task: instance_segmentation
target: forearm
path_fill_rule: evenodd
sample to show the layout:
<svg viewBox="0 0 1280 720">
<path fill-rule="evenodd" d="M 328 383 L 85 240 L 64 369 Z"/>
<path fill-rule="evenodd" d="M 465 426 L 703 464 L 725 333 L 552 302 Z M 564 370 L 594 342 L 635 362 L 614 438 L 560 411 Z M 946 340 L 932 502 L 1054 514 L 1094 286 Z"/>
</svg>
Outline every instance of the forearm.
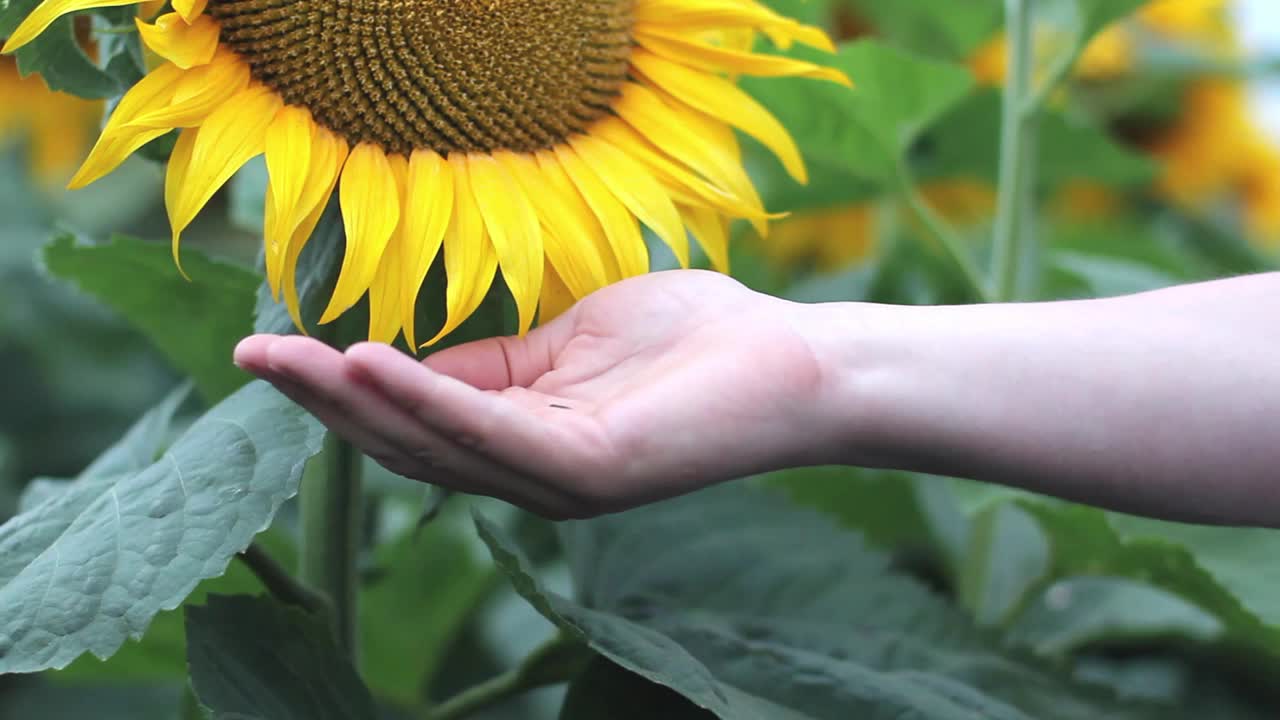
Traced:
<svg viewBox="0 0 1280 720">
<path fill-rule="evenodd" d="M 1280 273 L 1190 286 L 1114 299 L 1036 304 L 919 308 L 855 305 L 813 307 L 822 336 L 814 341 L 828 373 L 827 413 L 846 432 L 832 452 L 834 461 L 900 468 L 998 482 L 1099 505 L 1173 519 L 1280 526 Z"/>
</svg>

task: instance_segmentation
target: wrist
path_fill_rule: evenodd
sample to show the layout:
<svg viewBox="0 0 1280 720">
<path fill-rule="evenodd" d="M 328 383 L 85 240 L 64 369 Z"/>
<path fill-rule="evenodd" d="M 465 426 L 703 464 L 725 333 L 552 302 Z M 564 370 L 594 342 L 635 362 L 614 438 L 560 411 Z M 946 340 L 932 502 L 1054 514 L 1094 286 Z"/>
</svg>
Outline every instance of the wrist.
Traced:
<svg viewBox="0 0 1280 720">
<path fill-rule="evenodd" d="M 838 464 L 926 471 L 955 468 L 957 459 L 972 442 L 966 435 L 983 424 L 973 414 L 994 405 L 976 400 L 987 384 L 977 376 L 997 367 L 995 360 L 1009 346 L 1004 340 L 1014 333 L 1021 306 L 1010 305 L 923 307 L 854 303 L 830 303 L 797 307 L 800 331 L 812 350 L 822 378 L 813 424 L 823 428 L 813 461 L 818 464 Z"/>
</svg>

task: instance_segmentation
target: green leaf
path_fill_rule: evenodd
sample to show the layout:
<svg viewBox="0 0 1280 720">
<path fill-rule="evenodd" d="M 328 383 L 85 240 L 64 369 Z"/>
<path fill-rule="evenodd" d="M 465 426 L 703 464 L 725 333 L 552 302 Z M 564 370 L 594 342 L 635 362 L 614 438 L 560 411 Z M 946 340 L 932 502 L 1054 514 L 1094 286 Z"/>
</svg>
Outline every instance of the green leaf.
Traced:
<svg viewBox="0 0 1280 720">
<path fill-rule="evenodd" d="M 808 80 L 781 81 L 746 78 L 741 83 L 777 116 L 797 140 L 806 159 L 819 165 L 837 168 L 851 177 L 891 186 L 898 178 L 899 160 L 920 135 L 972 90 L 974 80 L 963 66 L 928 60 L 875 41 L 860 41 L 842 48 L 835 58 L 808 51 L 795 51 L 798 56 L 843 70 L 856 83 L 853 90 L 831 83 Z"/>
<path fill-rule="evenodd" d="M 1280 538 L 1274 531 L 1186 526 L 1138 519 L 1085 507 L 1047 501 L 1023 500 L 1021 505 L 1036 516 L 1053 542 L 1055 563 L 1063 574 L 1105 575 L 1137 579 L 1170 592 L 1219 618 L 1227 631 L 1224 639 L 1236 647 L 1269 656 L 1265 666 L 1280 671 L 1280 571 L 1273 559 L 1280 556 Z"/>
<path fill-rule="evenodd" d="M 559 627 L 623 668 L 671 689 L 721 718 L 890 718 L 965 719 L 1135 717 L 1140 712 L 1045 671 L 969 624 L 962 614 L 912 580 L 888 571 L 888 558 L 815 513 L 788 507 L 772 495 L 722 487 L 626 514 L 564 525 L 564 537 L 579 603 L 545 591 L 491 523 L 477 518 L 479 532 L 520 594 Z"/>
<path fill-rule="evenodd" d="M 823 511 L 836 518 L 845 526 L 858 529 L 868 541 L 880 547 L 890 549 L 913 544 L 928 536 L 928 523 L 922 513 L 913 476 L 901 472 L 853 469 L 845 467 L 821 467 L 781 471 L 764 476 L 764 482 L 784 490 L 794 502 Z"/>
<path fill-rule="evenodd" d="M 63 667 L 87 651 L 103 659 L 117 651 L 127 638 L 140 638 L 156 613 L 176 607 L 204 579 L 221 575 L 234 555 L 270 524 L 281 504 L 296 493 L 304 463 L 319 451 L 324 430 L 316 421 L 262 382 L 252 383 L 202 417 L 157 460 L 142 470 L 81 478 L 64 492 L 0 526 L 0 606 L 8 609 L 0 623 L 0 672 L 28 672 Z"/>
<path fill-rule="evenodd" d="M 649 681 L 606 660 L 596 659 L 570 685 L 558 720 L 652 720 L 657 717 L 666 720 L 710 720 L 714 715 L 698 707 L 667 687 Z"/>
<path fill-rule="evenodd" d="M 1093 644 L 1151 642 L 1172 637 L 1206 644 L 1219 638 L 1223 630 L 1222 623 L 1210 614 L 1173 594 L 1147 584 L 1120 578 L 1079 576 L 1065 579 L 1052 584 L 1020 615 L 1009 630 L 1009 641 L 1033 648 L 1039 655 L 1066 657 Z"/>
<path fill-rule="evenodd" d="M 15 55 L 19 71 L 24 76 L 37 72 L 51 90 L 66 92 L 88 99 L 102 99 L 119 95 L 124 89 L 116 77 L 100 68 L 85 52 L 76 35 L 74 16 L 66 16 L 57 20 L 31 42 L 17 51 Z M 0 18 L 0 37 L 6 37 L 30 12 L 39 3 L 26 0 L 13 0 L 8 9 Z"/>
<path fill-rule="evenodd" d="M 964 60 L 999 31 L 1002 19 L 1002 7 L 999 0 L 965 0 L 959 3 L 952 0 L 897 0 L 893 2 L 878 0 L 853 0 L 852 4 L 860 15 L 869 19 L 879 33 L 896 44 L 930 56 L 954 60 Z"/>
<path fill-rule="evenodd" d="M 434 678 L 443 658 L 496 580 L 494 569 L 474 556 L 472 545 L 459 535 L 452 523 L 433 523 L 419 531 L 411 530 L 398 540 L 380 548 L 375 559 L 384 572 L 363 593 L 360 606 L 364 672 L 376 695 L 410 707 L 422 701 L 424 687 Z"/>
<path fill-rule="evenodd" d="M 1016 506 L 1005 504 L 988 508 L 973 518 L 960 567 L 958 587 L 960 601 L 980 625 L 993 626 L 1006 623 L 1019 611 L 1033 589 L 1045 580 L 1050 570 L 1051 550 L 1047 538 L 1033 517 Z"/>
<path fill-rule="evenodd" d="M 106 661 L 85 654 L 64 669 L 48 674 L 53 681 L 69 687 L 82 684 L 151 681 L 186 681 L 188 673 L 186 658 L 186 643 L 183 614 L 186 607 L 204 602 L 210 594 L 228 595 L 257 593 L 262 591 L 262 582 L 241 562 L 231 562 L 224 574 L 201 582 L 177 609 L 158 613 L 139 640 L 126 643 Z M 291 538 L 277 529 L 278 525 L 256 536 L 253 542 L 266 551 L 284 567 L 296 565 L 296 549 Z"/>
<path fill-rule="evenodd" d="M 180 702 L 181 686 L 177 683 L 140 685 L 135 683 L 108 685 L 69 686 L 45 682 L 39 678 L 24 678 L 11 685 L 6 685 L 0 695 L 0 718 L 26 718 L 44 720 L 83 720 L 88 717 L 97 720 L 174 720 Z"/>
<path fill-rule="evenodd" d="M 269 599 L 244 596 L 211 596 L 206 606 L 187 607 L 186 623 L 192 686 L 201 705 L 211 711 L 213 718 L 251 718 L 262 720 L 374 720 L 379 717 L 371 696 L 348 660 L 334 645 L 331 633 L 323 620 L 309 616 L 295 608 L 282 606 Z"/>
<path fill-rule="evenodd" d="M 253 273 L 233 265 L 211 260 L 191 249 L 183 250 L 183 266 L 192 280 L 183 279 L 166 246 L 117 235 L 106 245 L 78 244 L 72 235 L 61 235 L 45 248 L 42 260 L 53 276 L 70 282 L 115 310 L 146 334 L 178 369 L 191 375 L 203 395 L 212 403 L 221 400 L 250 379 L 230 362 L 235 344 L 252 331 L 253 303 L 260 280 Z"/>
</svg>

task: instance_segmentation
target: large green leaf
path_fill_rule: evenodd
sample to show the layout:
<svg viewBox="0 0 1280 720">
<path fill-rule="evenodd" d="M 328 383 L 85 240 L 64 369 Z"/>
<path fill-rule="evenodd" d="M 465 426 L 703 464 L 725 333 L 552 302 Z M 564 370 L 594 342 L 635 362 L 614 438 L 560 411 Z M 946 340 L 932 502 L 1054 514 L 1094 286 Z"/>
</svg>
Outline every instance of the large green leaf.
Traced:
<svg viewBox="0 0 1280 720">
<path fill-rule="evenodd" d="M 201 705 L 212 712 L 212 718 L 271 720 L 374 720 L 379 717 L 370 694 L 345 656 L 338 650 L 324 621 L 268 599 L 245 596 L 210 596 L 207 606 L 192 606 L 186 610 L 189 661 L 192 686 Z"/>
<path fill-rule="evenodd" d="M 215 403 L 248 381 L 249 377 L 230 362 L 234 344 L 252 331 L 253 305 L 260 279 L 243 268 L 209 259 L 191 249 L 183 250 L 183 266 L 191 279 L 184 279 L 173 261 L 168 247 L 118 235 L 105 245 L 78 244 L 73 236 L 62 235 L 45 248 L 43 259 L 49 272 L 99 299 L 144 332 L 178 369 L 192 376 L 205 398 Z"/>
<path fill-rule="evenodd" d="M 1218 617 L 1226 627 L 1226 639 L 1236 645 L 1271 655 L 1270 667 L 1280 670 L 1280 566 L 1274 560 L 1280 556 L 1280 534 L 1275 531 L 1190 526 L 1146 520 L 1079 506 L 1025 500 L 1022 505 L 1035 514 L 1048 532 L 1054 546 L 1055 562 L 1063 571 L 1137 578 L 1173 593 Z"/>
<path fill-rule="evenodd" d="M 1078 576 L 1053 583 L 1030 604 L 1009 629 L 1009 641 L 1031 647 L 1040 655 L 1065 657 L 1096 644 L 1133 644 L 1140 641 L 1156 641 L 1167 638 L 1206 642 L 1218 639 L 1223 631 L 1222 623 L 1210 614 L 1173 594 L 1145 583 L 1114 577 Z"/>
<path fill-rule="evenodd" d="M 984 43 L 994 37 L 1000 26 L 1002 15 L 1001 0 L 965 0 L 959 3 L 952 0 L 896 0 L 890 3 L 879 0 L 852 0 L 851 5 L 874 25 L 877 31 L 896 44 L 927 55 L 954 60 L 965 60 Z"/>
<path fill-rule="evenodd" d="M 510 574 L 518 591 L 547 617 L 616 664 L 671 689 L 721 718 L 905 718 L 952 719 L 1142 717 L 1153 708 L 1129 707 L 1049 673 L 971 626 L 962 614 L 912 580 L 888 571 L 888 558 L 815 513 L 789 507 L 770 494 L 721 488 L 617 516 L 566 525 L 564 535 L 579 602 L 544 591 L 492 525 L 479 519 L 479 528 L 500 566 Z M 1171 716 L 1172 708 L 1159 708 L 1161 716 Z"/>
<path fill-rule="evenodd" d="M 157 612 L 177 607 L 201 580 L 222 574 L 233 556 L 269 525 L 280 505 L 295 494 L 304 463 L 321 449 L 322 426 L 263 382 L 254 382 L 203 416 L 158 459 L 141 470 L 79 478 L 72 486 L 0 527 L 0 607 L 7 608 L 0 625 L 0 672 L 27 672 L 62 667 L 86 652 L 105 658 L 115 652 L 128 637 L 140 638 Z"/>
<path fill-rule="evenodd" d="M 974 80 L 963 66 L 928 60 L 875 41 L 860 41 L 842 48 L 835 58 L 806 51 L 797 51 L 801 56 L 842 70 L 856 83 L 853 90 L 832 83 L 807 80 L 782 81 L 746 78 L 742 85 L 770 109 L 796 138 L 807 160 L 819 168 L 839 171 L 851 178 L 892 186 L 899 178 L 899 160 L 921 134 L 971 91 Z"/>
<path fill-rule="evenodd" d="M 667 687 L 649 681 L 606 660 L 596 659 L 571 683 L 558 720 L 652 720 L 657 717 L 666 720 L 710 720 L 714 715 L 700 708 Z"/>
</svg>

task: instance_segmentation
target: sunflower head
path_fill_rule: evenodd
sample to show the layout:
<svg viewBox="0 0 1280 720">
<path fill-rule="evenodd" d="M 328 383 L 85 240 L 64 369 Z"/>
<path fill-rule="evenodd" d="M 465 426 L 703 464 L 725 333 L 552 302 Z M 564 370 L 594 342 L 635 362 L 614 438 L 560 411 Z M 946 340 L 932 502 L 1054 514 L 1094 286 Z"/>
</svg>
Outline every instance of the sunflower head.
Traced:
<svg viewBox="0 0 1280 720">
<path fill-rule="evenodd" d="M 248 159 L 264 153 L 269 176 L 264 233 L 267 280 L 301 326 L 293 277 L 297 261 L 332 193 L 337 195 L 347 233 L 343 266 L 322 323 L 331 321 L 367 296 L 373 340 L 420 342 L 414 324 L 416 298 L 430 266 L 442 254 L 447 278 L 446 311 L 440 338 L 475 310 L 500 271 L 517 304 L 521 332 L 530 326 L 540 305 L 543 318 L 607 283 L 647 271 L 650 260 L 641 229 L 646 226 L 687 266 L 692 235 L 716 268 L 727 268 L 727 222 L 739 217 L 764 229 L 768 216 L 741 162 L 735 129 L 754 137 L 775 152 L 796 180 L 805 180 L 804 166 L 793 140 L 773 116 L 730 80 L 736 75 L 804 76 L 849 84 L 842 74 L 810 63 L 751 51 L 751 38 L 760 32 L 782 47 L 797 42 L 832 50 L 827 36 L 750 0 L 173 0 L 174 12 L 138 26 L 143 42 L 164 61 L 124 96 L 72 184 L 75 188 L 103 176 L 144 144 L 179 127 L 181 131 L 169 164 L 165 193 L 177 259 L 180 234 L 212 196 Z M 44 0 L 15 32 L 5 51 L 20 47 L 66 12 L 128 0 Z"/>
</svg>

